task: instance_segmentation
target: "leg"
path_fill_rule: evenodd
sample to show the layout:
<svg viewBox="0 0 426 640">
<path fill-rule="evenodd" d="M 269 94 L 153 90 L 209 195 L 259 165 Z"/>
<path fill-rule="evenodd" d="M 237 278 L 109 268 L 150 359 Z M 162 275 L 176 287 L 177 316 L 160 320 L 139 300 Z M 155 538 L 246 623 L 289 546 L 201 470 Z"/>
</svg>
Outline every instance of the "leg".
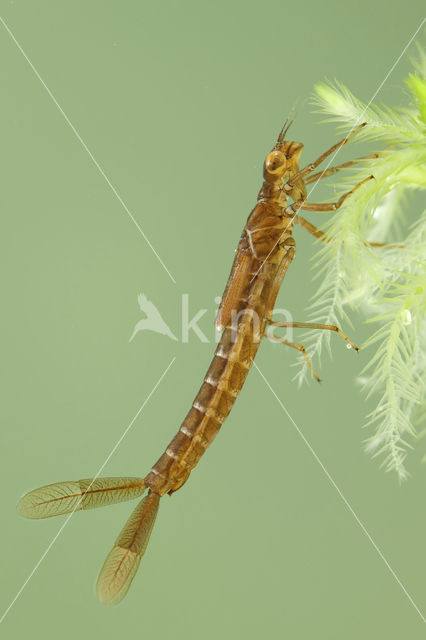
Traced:
<svg viewBox="0 0 426 640">
<path fill-rule="evenodd" d="M 375 177 L 370 175 L 359 183 L 352 189 L 341 196 L 337 202 L 327 203 L 309 203 L 304 200 L 297 201 L 286 207 L 285 212 L 289 214 L 302 210 L 322 212 L 334 211 L 341 207 L 345 200 L 364 184 Z"/>
<path fill-rule="evenodd" d="M 320 324 L 316 323 L 306 322 L 276 322 L 268 319 L 268 324 L 272 326 L 281 327 L 305 328 L 325 330 L 329 330 L 337 333 L 341 338 L 345 340 L 349 348 L 353 348 L 353 349 L 358 352 L 359 348 L 335 325 Z"/>
<path fill-rule="evenodd" d="M 315 237 L 322 240 L 326 242 L 330 242 L 330 239 L 326 239 L 325 233 L 309 222 L 301 216 L 295 214 L 294 221 L 305 229 Z M 374 242 L 365 242 L 364 245 L 374 247 L 399 248 L 405 248 L 405 245 L 393 244 Z"/>
<path fill-rule="evenodd" d="M 289 181 L 283 186 L 286 191 L 291 191 L 295 183 L 299 180 L 303 178 L 310 173 L 326 158 L 336 150 L 346 144 L 349 140 L 354 135 L 368 123 L 364 122 L 351 131 L 347 136 L 337 143 L 331 147 L 320 156 L 312 163 L 308 165 L 304 168 L 291 177 Z"/>
<path fill-rule="evenodd" d="M 326 239 L 325 234 L 322 230 L 319 229 L 304 218 L 296 214 L 294 217 L 294 221 L 308 231 L 312 235 L 318 239 L 320 239 L 325 242 L 330 242 L 330 239 Z"/>
<path fill-rule="evenodd" d="M 304 181 L 306 185 L 319 180 L 327 177 L 334 174 L 340 170 L 354 165 L 359 163 L 364 160 L 370 159 L 374 159 L 378 158 L 382 154 L 377 153 L 367 156 L 332 167 L 329 168 L 311 175 Z"/>
<path fill-rule="evenodd" d="M 278 342 L 285 345 L 296 349 L 302 353 L 313 375 L 318 382 L 322 382 L 321 381 L 312 364 L 306 352 L 305 347 L 299 344 L 293 343 L 281 338 L 279 338 L 271 334 L 266 333 L 265 336 L 275 342 Z"/>
</svg>

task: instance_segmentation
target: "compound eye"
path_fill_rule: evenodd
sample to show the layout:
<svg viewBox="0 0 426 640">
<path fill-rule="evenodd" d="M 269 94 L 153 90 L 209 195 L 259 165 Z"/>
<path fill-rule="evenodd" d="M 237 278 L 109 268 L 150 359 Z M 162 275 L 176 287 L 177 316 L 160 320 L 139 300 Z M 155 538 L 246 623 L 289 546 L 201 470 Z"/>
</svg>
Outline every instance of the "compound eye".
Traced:
<svg viewBox="0 0 426 640">
<path fill-rule="evenodd" d="M 268 172 L 273 174 L 282 171 L 286 164 L 286 159 L 285 155 L 281 152 L 276 150 L 269 153 L 265 161 L 265 167 Z"/>
</svg>

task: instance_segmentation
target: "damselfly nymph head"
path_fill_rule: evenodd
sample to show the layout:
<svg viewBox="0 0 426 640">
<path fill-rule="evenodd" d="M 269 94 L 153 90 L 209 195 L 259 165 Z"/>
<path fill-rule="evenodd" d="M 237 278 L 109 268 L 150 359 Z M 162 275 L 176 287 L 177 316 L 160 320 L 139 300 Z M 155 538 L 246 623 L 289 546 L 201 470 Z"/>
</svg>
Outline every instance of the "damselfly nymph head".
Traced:
<svg viewBox="0 0 426 640">
<path fill-rule="evenodd" d="M 302 143 L 293 141 L 280 141 L 266 157 L 264 167 L 264 178 L 269 182 L 275 182 L 283 178 L 286 174 L 291 175 L 297 172 L 301 153 L 304 145 Z"/>
<path fill-rule="evenodd" d="M 267 183 L 276 184 L 283 180 L 287 180 L 299 171 L 299 162 L 301 153 L 303 149 L 303 143 L 292 141 L 282 141 L 277 143 L 265 159 L 264 170 L 264 179 Z"/>
<path fill-rule="evenodd" d="M 278 180 L 283 177 L 286 171 L 287 165 L 287 159 L 285 154 L 281 151 L 277 149 L 273 149 L 267 156 L 265 160 L 264 167 L 264 178 L 270 181 L 274 181 Z"/>
</svg>

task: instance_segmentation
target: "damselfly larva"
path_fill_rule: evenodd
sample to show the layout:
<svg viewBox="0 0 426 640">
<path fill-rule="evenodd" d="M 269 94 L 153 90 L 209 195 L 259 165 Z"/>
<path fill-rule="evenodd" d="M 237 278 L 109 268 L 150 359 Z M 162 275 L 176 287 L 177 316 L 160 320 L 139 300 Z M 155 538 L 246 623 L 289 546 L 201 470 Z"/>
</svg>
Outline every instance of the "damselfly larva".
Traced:
<svg viewBox="0 0 426 640">
<path fill-rule="evenodd" d="M 346 137 L 326 151 L 314 162 L 299 170 L 299 160 L 303 147 L 302 143 L 284 140 L 288 127 L 286 123 L 279 135 L 276 143 L 266 157 L 263 170 L 264 179 L 255 205 L 244 227 L 229 277 L 216 318 L 216 325 L 222 334 L 214 356 L 200 389 L 183 423 L 163 454 L 144 478 L 97 478 L 90 480 L 60 482 L 37 489 L 25 495 L 17 506 L 21 514 L 30 518 L 43 518 L 129 500 L 146 493 L 127 522 L 106 559 L 97 581 L 97 593 L 101 601 L 114 605 L 124 597 L 136 572 L 148 542 L 162 496 L 176 491 L 183 485 L 227 417 L 244 383 L 263 336 L 267 335 L 267 326 L 308 327 L 337 332 L 352 348 L 358 349 L 336 326 L 298 322 L 278 323 L 271 320 L 280 285 L 296 252 L 292 226 L 297 223 L 318 237 L 322 233 L 299 215 L 297 211 L 336 211 L 346 198 L 371 177 L 359 183 L 336 202 L 324 204 L 306 202 L 306 185 L 356 162 L 349 162 L 326 170 L 320 174 L 312 174 L 316 167 L 327 157 L 346 143 L 366 122 L 357 127 Z M 303 346 L 277 338 L 273 338 L 302 352 L 314 376 L 318 379 Z"/>
</svg>

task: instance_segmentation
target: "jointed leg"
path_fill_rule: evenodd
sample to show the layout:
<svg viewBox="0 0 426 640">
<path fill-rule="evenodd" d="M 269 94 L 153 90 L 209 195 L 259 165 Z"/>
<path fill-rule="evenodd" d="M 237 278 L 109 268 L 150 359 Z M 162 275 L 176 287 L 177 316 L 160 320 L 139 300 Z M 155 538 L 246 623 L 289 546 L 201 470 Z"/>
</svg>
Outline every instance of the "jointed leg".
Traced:
<svg viewBox="0 0 426 640">
<path fill-rule="evenodd" d="M 295 214 L 294 221 L 305 229 L 315 237 L 322 240 L 326 242 L 330 242 L 330 239 L 326 239 L 326 234 L 301 216 Z M 405 248 L 405 245 L 384 243 L 376 242 L 363 242 L 367 246 L 375 247 L 398 248 Z"/>
<path fill-rule="evenodd" d="M 377 153 L 362 157 L 355 160 L 349 161 L 339 165 L 325 169 L 324 171 L 320 171 L 307 177 L 305 181 L 305 185 L 312 183 L 332 175 L 342 169 L 350 167 L 363 161 L 363 160 L 374 159 L 378 158 L 382 154 Z"/>
<path fill-rule="evenodd" d="M 352 189 L 341 196 L 337 202 L 327 203 L 309 203 L 302 199 L 291 204 L 285 209 L 285 213 L 295 213 L 300 210 L 323 212 L 334 211 L 341 207 L 345 200 L 364 184 L 375 177 L 370 175 L 359 183 Z"/>
<path fill-rule="evenodd" d="M 326 239 L 326 234 L 308 221 L 300 215 L 295 215 L 293 221 L 298 224 L 308 231 L 313 236 L 326 242 L 331 240 Z"/>
<path fill-rule="evenodd" d="M 291 177 L 289 181 L 283 186 L 286 191 L 291 191 L 291 190 L 297 181 L 303 178 L 310 173 L 326 158 L 336 150 L 346 144 L 349 140 L 354 135 L 368 123 L 364 122 L 351 131 L 347 136 L 327 150 L 312 163 L 311 163 Z"/>
<path fill-rule="evenodd" d="M 268 319 L 268 324 L 272 326 L 280 327 L 305 328 L 325 330 L 329 330 L 335 332 L 352 348 L 356 351 L 359 351 L 359 348 L 335 325 L 321 324 L 317 323 L 305 322 L 276 322 Z"/>
<path fill-rule="evenodd" d="M 282 338 L 277 337 L 272 334 L 266 333 L 265 335 L 271 340 L 285 345 L 296 349 L 302 353 L 313 375 L 318 382 L 321 382 L 320 378 L 313 367 L 312 363 L 307 354 L 305 347 L 299 344 L 293 343 L 286 340 Z M 273 324 L 275 323 L 270 323 Z"/>
</svg>

